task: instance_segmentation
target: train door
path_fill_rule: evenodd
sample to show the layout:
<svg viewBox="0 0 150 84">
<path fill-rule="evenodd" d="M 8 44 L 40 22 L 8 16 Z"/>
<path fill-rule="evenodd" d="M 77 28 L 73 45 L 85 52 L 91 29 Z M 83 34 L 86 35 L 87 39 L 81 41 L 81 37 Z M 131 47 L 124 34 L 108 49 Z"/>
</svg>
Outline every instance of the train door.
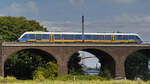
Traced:
<svg viewBox="0 0 150 84">
<path fill-rule="evenodd" d="M 50 42 L 54 42 L 54 34 L 50 34 Z"/>
<path fill-rule="evenodd" d="M 112 41 L 115 41 L 116 40 L 116 36 L 114 35 L 112 35 Z"/>
</svg>

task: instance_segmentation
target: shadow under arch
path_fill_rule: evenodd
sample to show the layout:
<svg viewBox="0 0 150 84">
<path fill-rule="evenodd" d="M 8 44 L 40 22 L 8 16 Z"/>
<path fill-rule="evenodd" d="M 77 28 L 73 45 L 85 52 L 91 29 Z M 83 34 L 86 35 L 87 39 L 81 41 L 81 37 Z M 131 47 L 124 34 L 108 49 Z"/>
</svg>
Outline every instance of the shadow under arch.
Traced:
<svg viewBox="0 0 150 84">
<path fill-rule="evenodd" d="M 97 49 L 93 49 L 89 48 L 90 49 L 85 49 L 79 50 L 80 51 L 84 51 L 92 54 L 96 56 L 100 61 L 101 65 L 101 69 L 100 70 L 102 71 L 106 68 L 109 70 L 113 78 L 114 76 L 115 78 L 115 62 L 111 55 L 110 55 L 106 52 L 102 50 Z M 79 55 L 78 52 L 78 50 L 76 53 L 75 53 L 71 56 L 69 62 L 68 60 L 68 65 L 70 60 L 71 62 L 71 58 L 75 55 Z M 69 71 L 69 70 L 68 69 L 68 71 Z"/>
<path fill-rule="evenodd" d="M 28 79 L 32 79 L 33 73 L 37 68 L 39 66 L 44 67 L 44 65 L 48 62 L 53 61 L 51 62 L 57 63 L 57 61 L 53 55 L 43 50 L 34 48 L 25 48 L 27 49 L 23 49 L 11 54 L 11 55 L 8 56 L 4 63 L 4 75 L 7 76 L 14 76 L 18 79 L 24 79 L 22 80 Z"/>
<path fill-rule="evenodd" d="M 125 61 L 125 72 L 127 79 L 133 80 L 139 78 L 145 80 L 149 80 L 150 78 L 150 49 L 140 49 L 138 50 L 137 50 L 133 52 L 128 55 Z"/>
</svg>

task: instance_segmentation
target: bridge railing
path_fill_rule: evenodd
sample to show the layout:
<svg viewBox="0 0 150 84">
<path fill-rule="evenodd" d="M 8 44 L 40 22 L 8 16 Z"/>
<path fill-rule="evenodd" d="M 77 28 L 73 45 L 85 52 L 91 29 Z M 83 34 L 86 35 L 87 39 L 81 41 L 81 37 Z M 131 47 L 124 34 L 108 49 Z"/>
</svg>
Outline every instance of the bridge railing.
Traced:
<svg viewBox="0 0 150 84">
<path fill-rule="evenodd" d="M 3 43 L 7 43 L 7 44 L 16 44 L 17 43 L 17 44 L 39 44 L 39 43 L 42 43 L 42 44 L 47 44 L 47 43 L 50 43 L 50 44 L 133 44 L 133 43 L 88 43 L 88 42 L 87 43 L 86 42 L 85 43 L 82 43 L 82 42 L 75 42 L 75 43 L 74 42 L 18 42 L 18 41 L 3 41 Z M 139 45 L 143 44 L 144 45 L 144 44 L 150 44 L 150 41 L 144 41 L 141 43 Z M 134 44 L 136 44 L 135 42 Z M 138 45 L 138 44 L 137 45 Z"/>
</svg>

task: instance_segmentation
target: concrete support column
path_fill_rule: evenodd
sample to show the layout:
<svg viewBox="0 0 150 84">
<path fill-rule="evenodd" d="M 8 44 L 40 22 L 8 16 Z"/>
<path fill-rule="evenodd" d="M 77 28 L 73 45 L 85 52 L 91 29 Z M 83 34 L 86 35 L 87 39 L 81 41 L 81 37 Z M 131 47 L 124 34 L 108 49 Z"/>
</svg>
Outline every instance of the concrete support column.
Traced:
<svg viewBox="0 0 150 84">
<path fill-rule="evenodd" d="M 59 76 L 63 75 L 68 74 L 68 67 L 67 64 L 68 66 L 68 61 L 70 57 L 70 55 L 71 57 L 74 51 L 70 48 L 66 47 L 60 47 L 56 50 L 58 51 L 54 54 L 59 58 L 57 58 L 58 70 L 58 76 Z"/>
<path fill-rule="evenodd" d="M 0 76 L 4 77 L 4 65 L 3 60 L 2 47 L 2 37 L 0 35 Z"/>
<path fill-rule="evenodd" d="M 0 76 L 4 77 L 4 63 L 1 62 L 0 65 Z"/>
<path fill-rule="evenodd" d="M 63 75 L 68 74 L 68 70 L 67 63 L 63 61 L 64 62 L 59 62 L 58 65 L 58 76 L 62 76 Z"/>
<path fill-rule="evenodd" d="M 2 63 L 2 59 L 0 55 L 0 76 L 3 76 L 3 69 L 2 66 L 3 68 Z"/>
<path fill-rule="evenodd" d="M 119 61 L 116 61 L 115 72 L 115 79 L 125 79 L 126 78 L 125 73 L 125 69 L 124 62 L 120 61 L 122 60 L 117 60 Z"/>
</svg>

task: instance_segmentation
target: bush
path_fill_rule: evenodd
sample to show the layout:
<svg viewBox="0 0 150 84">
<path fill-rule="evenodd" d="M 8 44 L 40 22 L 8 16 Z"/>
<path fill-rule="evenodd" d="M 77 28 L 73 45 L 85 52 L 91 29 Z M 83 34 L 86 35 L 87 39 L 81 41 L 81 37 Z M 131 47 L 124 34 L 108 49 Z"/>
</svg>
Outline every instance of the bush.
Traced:
<svg viewBox="0 0 150 84">
<path fill-rule="evenodd" d="M 0 80 L 3 80 L 4 78 L 5 77 L 0 76 Z"/>
<path fill-rule="evenodd" d="M 84 75 L 85 73 L 85 71 L 81 68 L 82 69 L 78 69 L 72 68 L 71 70 L 70 68 L 69 74 L 74 75 Z"/>
<path fill-rule="evenodd" d="M 72 75 L 68 74 L 66 75 L 65 75 L 57 77 L 57 80 L 64 80 L 62 81 L 70 80 L 74 81 L 75 80 L 103 80 L 105 79 L 101 77 L 96 75 L 87 75 L 89 76 L 81 75 Z"/>
<path fill-rule="evenodd" d="M 39 68 L 35 71 L 34 71 L 33 75 L 33 79 L 35 80 L 39 80 L 42 81 L 46 78 L 44 76 L 45 72 L 44 74 L 45 70 L 45 69 L 41 67 L 37 67 Z"/>
<path fill-rule="evenodd" d="M 36 80 L 40 80 L 49 79 L 54 80 L 57 75 L 58 69 L 57 64 L 56 64 L 52 62 L 48 62 L 46 65 L 46 67 L 42 68 L 44 67 L 38 67 L 37 70 L 34 71 L 33 75 L 33 79 Z"/>
<path fill-rule="evenodd" d="M 56 78 L 54 77 L 56 77 L 58 72 L 58 68 L 57 64 L 56 64 L 52 62 L 48 62 L 45 69 L 46 69 L 45 72 L 44 76 L 46 77 L 44 78 L 52 79 L 52 80 Z"/>
<path fill-rule="evenodd" d="M 107 80 L 113 79 L 112 78 L 112 76 L 108 69 L 104 68 L 104 70 L 99 73 L 99 77 L 100 76 L 106 79 Z"/>
<path fill-rule="evenodd" d="M 11 76 L 3 77 L 0 76 L 0 82 L 4 82 L 3 83 L 9 82 L 12 82 L 17 81 L 16 77 Z M 0 83 L 0 84 L 1 84 L 1 83 Z"/>
</svg>

